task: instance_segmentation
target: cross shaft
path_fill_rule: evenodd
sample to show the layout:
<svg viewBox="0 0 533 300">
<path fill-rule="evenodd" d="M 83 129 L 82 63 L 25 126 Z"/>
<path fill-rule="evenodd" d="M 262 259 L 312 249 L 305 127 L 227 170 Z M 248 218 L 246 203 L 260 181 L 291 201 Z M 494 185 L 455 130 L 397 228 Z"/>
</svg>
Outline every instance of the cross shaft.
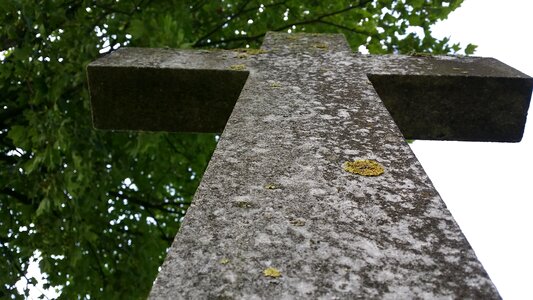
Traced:
<svg viewBox="0 0 533 300">
<path fill-rule="evenodd" d="M 227 118 L 227 123 L 195 197 L 152 290 L 151 298 L 187 298 L 322 297 L 405 298 L 469 297 L 487 299 L 500 298 L 497 291 L 392 118 L 375 89 L 385 98 L 395 90 L 408 94 L 417 88 L 417 79 L 404 79 L 401 75 L 426 77 L 437 76 L 452 84 L 461 76 L 500 78 L 519 88 L 500 108 L 512 106 L 514 117 L 505 132 L 493 135 L 453 129 L 456 118 L 442 118 L 442 128 L 426 135 L 436 138 L 519 140 L 530 98 L 521 96 L 533 85 L 530 78 L 496 61 L 471 58 L 442 58 L 353 55 L 342 35 L 289 35 L 272 33 L 266 36 L 262 49 L 267 53 L 246 56 L 232 51 L 199 52 L 168 50 L 124 50 L 89 65 L 89 74 L 95 124 L 103 128 L 192 131 L 219 130 Z M 132 65 L 135 72 L 144 69 L 166 69 L 160 77 L 155 70 L 148 75 L 168 79 L 168 73 L 183 72 L 184 76 L 173 75 L 177 80 L 172 93 L 161 92 L 152 108 L 150 92 L 140 81 L 114 93 L 117 103 L 101 100 L 109 96 L 110 81 L 127 78 Z M 355 159 L 374 159 L 385 168 L 384 175 L 365 177 L 344 172 L 342 163 Z M 206 95 L 194 91 L 209 84 L 214 94 L 222 88 L 235 97 L 219 97 L 203 107 L 201 102 Z M 218 126 L 205 126 L 200 117 L 183 120 L 178 117 L 190 111 L 208 112 Z M 416 136 L 430 119 L 422 121 L 411 129 L 408 121 L 401 125 Z M 264 276 L 267 268 L 279 269 L 281 277 Z M 406 99 L 393 97 L 388 105 L 403 110 L 398 102 Z M 122 102 L 124 89 L 139 86 Z M 127 99 L 144 93 L 140 99 L 129 105 Z M 187 100 L 178 99 L 180 90 L 186 90 Z M 143 51 L 157 51 L 157 56 L 146 57 Z M 122 111 L 123 117 L 109 119 L 111 114 Z M 161 117 L 159 105 L 171 114 Z M 152 79 L 160 91 L 165 86 Z M 487 88 L 486 83 L 480 82 L 481 90 Z M 160 128 L 149 124 L 164 123 Z M 105 106 L 107 115 L 99 114 Z M 105 72 L 109 77 L 95 76 Z"/>
</svg>

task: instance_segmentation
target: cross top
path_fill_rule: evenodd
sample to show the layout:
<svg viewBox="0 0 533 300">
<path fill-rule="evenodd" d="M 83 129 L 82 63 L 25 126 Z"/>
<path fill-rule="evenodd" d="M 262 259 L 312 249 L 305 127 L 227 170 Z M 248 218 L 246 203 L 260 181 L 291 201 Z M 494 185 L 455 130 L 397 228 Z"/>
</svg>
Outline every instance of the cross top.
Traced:
<svg viewBox="0 0 533 300">
<path fill-rule="evenodd" d="M 121 49 L 90 64 L 88 70 L 95 127 L 104 129 L 159 130 L 198 132 L 222 132 L 220 141 L 151 293 L 151 298 L 354 298 L 500 298 L 497 291 L 446 207 L 403 138 L 505 141 L 519 141 L 522 135 L 533 83 L 531 78 L 493 59 L 463 57 L 372 56 L 352 54 L 342 35 L 268 33 L 260 51 L 203 51 L 148 49 Z M 379 176 L 367 177 L 345 172 L 345 163 L 354 160 L 377 162 L 384 170 Z"/>
</svg>

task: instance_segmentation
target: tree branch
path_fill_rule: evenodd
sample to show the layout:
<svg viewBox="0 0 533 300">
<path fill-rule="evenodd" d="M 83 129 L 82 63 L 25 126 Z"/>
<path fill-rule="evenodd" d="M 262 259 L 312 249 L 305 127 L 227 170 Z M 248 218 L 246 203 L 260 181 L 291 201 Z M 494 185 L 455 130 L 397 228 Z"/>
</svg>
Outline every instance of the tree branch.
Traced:
<svg viewBox="0 0 533 300">
<path fill-rule="evenodd" d="M 122 197 L 126 199 L 134 204 L 148 208 L 156 209 L 167 213 L 178 214 L 180 214 L 180 211 L 175 209 L 165 207 L 165 204 L 161 205 L 152 203 L 148 201 L 143 200 L 137 197 L 130 195 L 121 195 L 117 192 L 109 192 L 110 196 L 115 197 Z M 184 201 L 179 203 L 180 204 L 184 203 L 182 204 L 190 205 L 191 201 Z M 168 203 L 171 204 L 173 203 Z"/>
<path fill-rule="evenodd" d="M 28 106 L 30 105 L 23 105 L 25 106 L 21 106 L 10 109 L 3 109 L 1 113 L 0 114 L 0 119 L 1 125 L 7 125 L 7 121 L 15 117 L 20 116 L 21 116 L 23 111 L 30 107 Z"/>
<path fill-rule="evenodd" d="M 172 244 L 173 238 L 167 236 L 163 229 L 160 225 L 159 222 L 156 217 L 154 213 L 149 209 L 147 209 L 147 211 L 154 220 L 156 224 L 156 226 L 160 233 L 163 239 L 164 240 Z"/>
<path fill-rule="evenodd" d="M 18 259 L 11 253 L 11 249 L 4 245 L 4 244 L 9 243 L 3 239 L 0 239 L 0 242 L 2 246 L 0 249 L 5 249 L 4 254 L 10 258 L 7 260 L 8 266 L 12 267 L 17 273 L 18 271 L 17 277 L 21 276 L 25 278 L 27 283 L 24 287 L 24 291 L 28 291 L 28 284 L 31 282 L 26 275 L 29 264 L 26 264 L 24 268 L 19 264 L 19 260 L 25 261 L 29 261 L 29 257 L 20 257 L 20 259 Z"/>
<path fill-rule="evenodd" d="M 281 31 L 294 26 L 298 26 L 315 23 L 320 23 L 325 21 L 322 19 L 329 17 L 340 14 L 350 11 L 354 9 L 361 8 L 374 0 L 365 0 L 360 2 L 356 5 L 351 5 L 342 9 L 332 12 L 321 15 L 315 18 L 293 22 L 282 26 L 272 30 L 275 31 Z M 209 44 L 214 45 L 224 43 L 236 42 L 241 41 L 254 41 L 260 39 L 267 33 L 265 32 L 254 36 L 247 36 L 235 37 L 230 39 L 213 41 Z M 204 43 L 200 43 L 197 45 L 194 46 L 203 46 L 207 45 Z"/>
<path fill-rule="evenodd" d="M 225 21 L 218 24 L 211 30 L 206 34 L 198 39 L 193 45 L 193 47 L 199 47 L 203 45 L 206 45 L 205 40 L 210 36 L 221 29 L 227 24 L 234 19 L 239 17 L 244 14 L 248 13 L 248 12 L 257 10 L 262 6 L 255 6 L 248 9 L 244 9 L 248 3 L 252 0 L 248 0 L 240 9 L 239 11 L 229 16 L 229 19 L 226 17 Z M 285 0 L 278 2 L 264 5 L 265 8 L 277 6 L 286 4 L 287 0 Z"/>
<path fill-rule="evenodd" d="M 208 33 L 198 39 L 198 41 L 192 46 L 196 46 L 198 42 L 203 40 L 207 38 L 217 31 L 224 27 L 227 24 L 236 17 L 240 15 L 244 12 L 246 7 L 251 1 L 252 0 L 246 0 L 241 6 L 236 13 L 224 18 L 224 21 L 215 26 L 212 30 L 208 31 Z"/>
<path fill-rule="evenodd" d="M 208 2 L 208 0 L 199 0 L 201 1 L 196 1 L 198 2 L 191 7 L 191 12 L 194 12 L 198 10 Z"/>
<path fill-rule="evenodd" d="M 0 50 L 6 50 L 12 47 L 14 47 L 18 45 L 18 42 L 5 36 L 0 36 Z"/>
<path fill-rule="evenodd" d="M 87 244 L 92 255 L 96 261 L 97 267 L 96 271 L 99 273 L 102 279 L 102 282 L 104 286 L 104 291 L 107 284 L 107 277 L 102 267 L 98 253 L 97 253 L 95 248 L 89 241 Z M 93 265 L 93 269 L 95 269 L 94 267 Z"/>
<path fill-rule="evenodd" d="M 313 19 L 298 21 L 300 22 L 294 22 L 275 29 L 275 31 L 280 31 L 291 27 L 294 26 L 304 25 L 313 23 L 322 22 L 324 18 L 325 18 L 340 14 L 350 11 L 354 9 L 360 8 L 373 1 L 374 0 L 365 0 L 363 1 L 359 1 L 358 5 L 351 5 L 343 9 L 342 9 L 329 13 L 319 16 Z"/>
<path fill-rule="evenodd" d="M 328 25 L 354 33 L 364 35 L 372 36 L 373 34 L 367 31 L 355 28 L 351 28 L 343 25 L 334 23 L 329 21 L 321 20 L 317 22 L 327 25 Z"/>
<path fill-rule="evenodd" d="M 0 153 L 0 161 L 3 161 L 11 165 L 13 165 L 17 163 L 18 161 L 14 156 L 10 156 L 3 154 L 5 153 Z"/>
<path fill-rule="evenodd" d="M 4 189 L 0 190 L 0 193 L 7 195 L 13 198 L 26 205 L 32 205 L 34 204 L 32 200 L 26 196 L 20 193 L 9 188 L 2 188 Z"/>
<path fill-rule="evenodd" d="M 164 137 L 166 141 L 172 149 L 174 151 L 173 155 L 180 155 L 182 159 L 188 163 L 189 163 L 189 159 L 182 153 L 185 151 L 180 151 L 172 142 L 169 138 L 168 135 L 165 135 Z"/>
</svg>

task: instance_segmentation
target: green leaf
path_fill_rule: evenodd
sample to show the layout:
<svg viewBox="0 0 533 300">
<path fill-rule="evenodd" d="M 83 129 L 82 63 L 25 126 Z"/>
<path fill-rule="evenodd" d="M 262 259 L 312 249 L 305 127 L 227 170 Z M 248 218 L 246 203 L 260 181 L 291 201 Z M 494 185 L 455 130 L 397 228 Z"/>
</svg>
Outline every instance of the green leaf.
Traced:
<svg viewBox="0 0 533 300">
<path fill-rule="evenodd" d="M 45 198 L 40 202 L 35 214 L 38 217 L 50 211 L 50 200 L 49 198 Z"/>
<path fill-rule="evenodd" d="M 421 8 L 425 4 L 425 0 L 411 0 L 407 2 L 412 5 L 412 7 L 416 10 Z"/>
<path fill-rule="evenodd" d="M 476 50 L 478 46 L 473 44 L 468 44 L 464 51 L 466 55 L 470 55 L 474 54 L 474 53 Z"/>
<path fill-rule="evenodd" d="M 28 138 L 25 126 L 16 125 L 11 127 L 9 131 L 7 136 L 12 140 L 14 145 L 21 148 L 26 148 L 28 139 Z"/>
<path fill-rule="evenodd" d="M 24 163 L 24 171 L 29 174 L 37 170 L 42 163 L 44 159 L 45 158 L 41 155 L 43 154 L 36 154 L 32 159 L 28 160 Z"/>
</svg>

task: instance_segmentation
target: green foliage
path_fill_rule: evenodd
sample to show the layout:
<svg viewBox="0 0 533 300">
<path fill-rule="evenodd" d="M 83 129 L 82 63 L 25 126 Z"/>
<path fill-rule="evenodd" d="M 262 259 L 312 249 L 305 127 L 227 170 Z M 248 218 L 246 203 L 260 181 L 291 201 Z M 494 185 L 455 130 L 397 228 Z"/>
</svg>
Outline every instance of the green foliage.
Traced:
<svg viewBox="0 0 533 300">
<path fill-rule="evenodd" d="M 472 55 L 475 51 L 477 47 L 477 45 L 472 44 L 468 44 L 466 48 L 464 50 L 465 54 L 468 55 Z"/>
<path fill-rule="evenodd" d="M 431 36 L 430 26 L 458 7 L 463 0 L 362 0 L 356 1 L 232 0 L 218 1 L 196 0 L 142 0 L 126 1 L 104 0 L 1 0 L 0 5 L 0 50 L 3 57 L 0 67 L 0 235 L 0 297 L 15 294 L 14 283 L 26 274 L 29 259 L 37 248 L 42 254 L 41 269 L 48 274 L 50 285 L 63 285 L 61 297 L 66 299 L 90 296 L 94 298 L 145 298 L 158 269 L 187 209 L 215 145 L 215 136 L 160 133 L 103 132 L 92 129 L 85 73 L 85 66 L 101 54 L 125 45 L 180 48 L 217 47 L 223 48 L 258 47 L 267 30 L 344 33 L 354 49 L 364 45 L 371 53 L 408 53 L 413 52 L 454 53 L 460 50 L 459 45 L 449 45 L 449 39 L 437 40 Z M 469 44 L 465 50 L 468 55 L 476 49 Z"/>
</svg>

